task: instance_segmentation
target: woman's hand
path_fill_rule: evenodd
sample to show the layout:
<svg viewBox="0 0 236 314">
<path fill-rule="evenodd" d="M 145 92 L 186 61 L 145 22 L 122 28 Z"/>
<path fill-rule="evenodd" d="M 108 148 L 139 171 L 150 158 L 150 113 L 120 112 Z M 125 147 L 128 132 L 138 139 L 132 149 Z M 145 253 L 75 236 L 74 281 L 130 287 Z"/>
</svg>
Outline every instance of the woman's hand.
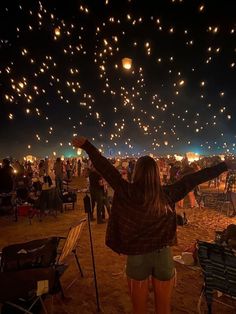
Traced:
<svg viewBox="0 0 236 314">
<path fill-rule="evenodd" d="M 85 137 L 81 136 L 76 136 L 78 137 L 74 137 L 72 140 L 73 146 L 77 148 L 80 148 L 85 143 L 87 139 Z"/>
</svg>

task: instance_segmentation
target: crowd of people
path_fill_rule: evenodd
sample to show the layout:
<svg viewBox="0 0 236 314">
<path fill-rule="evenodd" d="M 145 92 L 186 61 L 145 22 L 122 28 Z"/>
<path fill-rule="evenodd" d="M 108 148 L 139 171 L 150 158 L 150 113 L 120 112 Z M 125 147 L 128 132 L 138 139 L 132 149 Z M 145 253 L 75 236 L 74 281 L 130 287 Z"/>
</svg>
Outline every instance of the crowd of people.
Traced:
<svg viewBox="0 0 236 314">
<path fill-rule="evenodd" d="M 26 161 L 12 160 L 5 158 L 0 165 L 0 173 L 1 177 L 0 184 L 0 193 L 9 193 L 14 189 L 18 187 L 18 185 L 23 183 L 29 187 L 35 182 L 38 181 L 43 184 L 45 180 L 45 177 L 50 177 L 54 181 L 56 186 L 58 186 L 62 191 L 62 182 L 71 180 L 73 176 L 80 176 L 82 175 L 81 171 L 83 162 L 79 159 L 78 160 L 74 158 L 65 160 L 58 158 L 56 160 L 52 160 L 47 158 L 43 159 L 37 159 L 33 161 Z"/>
<path fill-rule="evenodd" d="M 32 162 L 24 160 L 22 161 L 16 160 L 4 159 L 0 165 L 0 194 L 5 193 L 9 193 L 23 185 L 30 189 L 46 189 L 56 185 L 59 191 L 63 191 L 63 184 L 70 182 L 73 177 L 79 177 L 84 176 L 88 178 L 88 187 L 91 193 L 92 205 L 92 212 L 91 219 L 94 220 L 94 210 L 96 204 L 97 208 L 97 223 L 104 223 L 105 208 L 109 217 L 110 212 L 111 196 L 108 192 L 110 190 L 106 180 L 96 170 L 91 162 L 88 158 L 74 158 L 62 159 L 58 157 L 55 160 L 47 158 L 43 159 L 37 159 Z M 165 158 L 164 157 L 156 159 L 160 174 L 160 179 L 163 185 L 173 184 L 185 176 L 220 162 L 219 157 L 210 158 L 206 157 L 194 162 L 189 163 L 186 157 L 179 161 L 173 157 Z M 109 160 L 119 171 L 123 179 L 132 182 L 137 158 L 110 158 Z M 227 178 L 225 174 L 208 181 L 208 186 L 218 187 L 224 181 L 226 190 L 231 181 L 232 181 L 228 172 Z M 189 204 L 191 208 L 201 206 L 198 202 L 199 188 L 197 187 L 188 193 Z M 178 202 L 177 206 L 180 208 L 184 207 L 183 199 Z"/>
<path fill-rule="evenodd" d="M 225 182 L 225 189 L 229 183 L 230 172 L 226 175 L 227 170 L 231 169 L 234 174 L 236 168 L 231 158 L 222 162 L 218 157 L 210 158 L 203 158 L 190 164 L 187 158 L 178 161 L 174 158 L 160 158 L 156 160 L 149 156 L 144 156 L 137 159 L 133 158 L 117 159 L 106 159 L 86 138 L 80 137 L 73 140 L 74 146 L 85 150 L 90 158 L 61 160 L 61 158 L 51 160 L 47 158 L 29 162 L 21 162 L 17 160 L 11 163 L 9 159 L 3 159 L 0 169 L 0 195 L 10 193 L 23 185 L 29 189 L 39 190 L 49 189 L 53 184 L 58 191 L 63 191 L 63 183 L 71 181 L 74 176 L 86 176 L 88 183 L 88 188 L 90 192 L 92 208 L 90 215 L 90 220 L 97 220 L 98 224 L 105 223 L 105 217 L 109 216 L 106 235 L 106 245 L 116 252 L 127 256 L 126 274 L 134 313 L 147 313 L 147 303 L 150 279 L 151 277 L 155 299 L 155 306 L 158 313 L 166 314 L 170 313 L 170 305 L 171 295 L 174 283 L 175 271 L 171 247 L 177 243 L 177 223 L 175 207 L 184 208 L 183 201 L 187 195 L 189 199 L 189 206 L 193 208 L 200 205 L 197 200 L 198 186 L 206 181 L 213 183 L 216 188 L 221 182 Z M 108 192 L 111 188 L 114 192 L 111 198 Z"/>
<path fill-rule="evenodd" d="M 56 206 L 55 210 L 62 210 L 62 203 L 67 202 L 66 197 L 68 193 L 68 184 L 72 179 L 73 176 L 82 176 L 81 168 L 82 162 L 80 159 L 73 159 L 63 160 L 60 158 L 53 160 L 47 158 L 35 160 L 33 162 L 27 161 L 12 160 L 5 158 L 2 162 L 0 168 L 0 214 L 8 214 L 16 211 L 16 206 L 20 204 L 28 204 L 40 210 L 41 214 L 55 209 L 51 208 Z"/>
</svg>

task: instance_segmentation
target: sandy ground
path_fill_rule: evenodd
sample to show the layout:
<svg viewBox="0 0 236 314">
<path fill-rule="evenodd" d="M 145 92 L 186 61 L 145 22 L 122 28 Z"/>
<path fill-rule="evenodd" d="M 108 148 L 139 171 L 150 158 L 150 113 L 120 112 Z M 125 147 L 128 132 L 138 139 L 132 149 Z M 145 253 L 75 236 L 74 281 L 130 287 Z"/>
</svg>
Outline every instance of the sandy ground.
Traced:
<svg viewBox="0 0 236 314">
<path fill-rule="evenodd" d="M 131 303 L 129 298 L 125 275 L 125 256 L 120 256 L 113 252 L 105 246 L 104 241 L 106 224 L 98 225 L 93 221 L 91 225 L 94 249 L 99 296 L 101 312 L 108 314 L 131 313 Z M 69 267 L 64 274 L 62 278 L 62 283 L 65 291 L 66 299 L 62 300 L 58 296 L 54 298 L 54 314 L 61 314 L 67 313 L 74 314 L 84 314 L 97 312 L 92 263 L 89 238 L 88 226 L 86 225 L 83 231 L 78 250 L 79 259 L 84 272 L 84 277 L 81 278 L 73 256 L 68 259 Z M 81 218 L 85 216 L 83 209 L 82 200 L 83 195 L 81 192 L 78 196 L 77 204 L 75 210 L 67 210 L 56 217 L 50 216 L 44 217 L 41 223 L 34 217 L 31 226 L 26 218 L 21 217 L 18 222 L 14 222 L 12 217 L 0 216 L 0 248 L 10 244 L 22 242 L 54 235 L 59 236 L 65 236 L 70 226 Z M 197 239 L 206 240 L 213 240 L 215 230 L 223 230 L 229 223 L 236 223 L 236 218 L 230 218 L 226 217 L 225 213 L 221 213 L 214 209 L 195 209 L 185 208 L 189 224 L 183 227 L 178 227 L 178 246 L 173 248 L 174 255 L 179 255 L 187 247 Z M 174 290 L 172 302 L 172 313 L 180 314 L 187 313 L 197 313 L 197 304 L 200 293 L 203 280 L 200 269 L 196 268 L 192 268 L 176 263 L 177 275 L 177 284 Z M 213 309 L 213 313 L 233 313 L 231 309 L 215 303 Z M 153 306 L 153 295 L 150 287 L 149 313 L 154 313 Z M 73 182 L 80 188 L 84 186 L 85 180 Z M 66 287 L 74 278 L 78 279 L 68 290 Z"/>
</svg>

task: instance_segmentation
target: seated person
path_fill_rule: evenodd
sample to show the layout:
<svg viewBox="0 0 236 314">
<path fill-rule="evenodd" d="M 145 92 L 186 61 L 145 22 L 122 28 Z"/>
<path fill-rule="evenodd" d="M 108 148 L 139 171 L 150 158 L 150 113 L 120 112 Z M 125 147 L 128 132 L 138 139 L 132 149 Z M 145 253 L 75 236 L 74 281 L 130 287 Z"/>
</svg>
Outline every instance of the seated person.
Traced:
<svg viewBox="0 0 236 314">
<path fill-rule="evenodd" d="M 35 195 L 41 194 L 40 193 L 42 189 L 42 184 L 39 179 L 39 178 L 36 177 L 32 179 L 32 183 L 33 181 L 32 185 Z"/>
<path fill-rule="evenodd" d="M 223 240 L 228 247 L 234 249 L 232 250 L 236 250 L 236 225 L 234 224 L 229 224 L 225 230 L 224 229 L 223 236 Z"/>
<path fill-rule="evenodd" d="M 216 243 L 234 250 L 236 251 L 236 226 L 235 224 L 231 224 L 227 226 L 227 228 L 222 231 L 216 231 L 216 235 L 215 240 Z"/>
<path fill-rule="evenodd" d="M 44 176 L 43 179 L 42 190 L 49 190 L 52 186 L 52 181 L 50 176 Z"/>
</svg>

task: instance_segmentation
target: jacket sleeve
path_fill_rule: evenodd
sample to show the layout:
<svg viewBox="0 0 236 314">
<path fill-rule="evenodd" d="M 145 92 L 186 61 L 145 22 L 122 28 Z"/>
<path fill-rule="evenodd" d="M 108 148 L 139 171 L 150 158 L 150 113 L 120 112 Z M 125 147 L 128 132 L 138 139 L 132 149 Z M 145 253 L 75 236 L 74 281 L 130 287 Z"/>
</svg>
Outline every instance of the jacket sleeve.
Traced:
<svg viewBox="0 0 236 314">
<path fill-rule="evenodd" d="M 167 193 L 170 199 L 174 202 L 176 202 L 182 199 L 191 191 L 198 185 L 207 181 L 211 180 L 216 177 L 217 177 L 222 173 L 228 170 L 227 165 L 223 162 L 215 166 L 210 167 L 185 176 L 180 180 L 173 184 L 165 187 Z"/>
<path fill-rule="evenodd" d="M 119 171 L 111 164 L 109 160 L 108 160 L 103 156 L 101 154 L 97 149 L 96 147 L 92 145 L 89 141 L 86 141 L 82 147 L 81 148 L 85 150 L 93 164 L 96 169 L 109 184 L 114 190 L 117 190 L 120 186 L 123 180 Z"/>
</svg>

